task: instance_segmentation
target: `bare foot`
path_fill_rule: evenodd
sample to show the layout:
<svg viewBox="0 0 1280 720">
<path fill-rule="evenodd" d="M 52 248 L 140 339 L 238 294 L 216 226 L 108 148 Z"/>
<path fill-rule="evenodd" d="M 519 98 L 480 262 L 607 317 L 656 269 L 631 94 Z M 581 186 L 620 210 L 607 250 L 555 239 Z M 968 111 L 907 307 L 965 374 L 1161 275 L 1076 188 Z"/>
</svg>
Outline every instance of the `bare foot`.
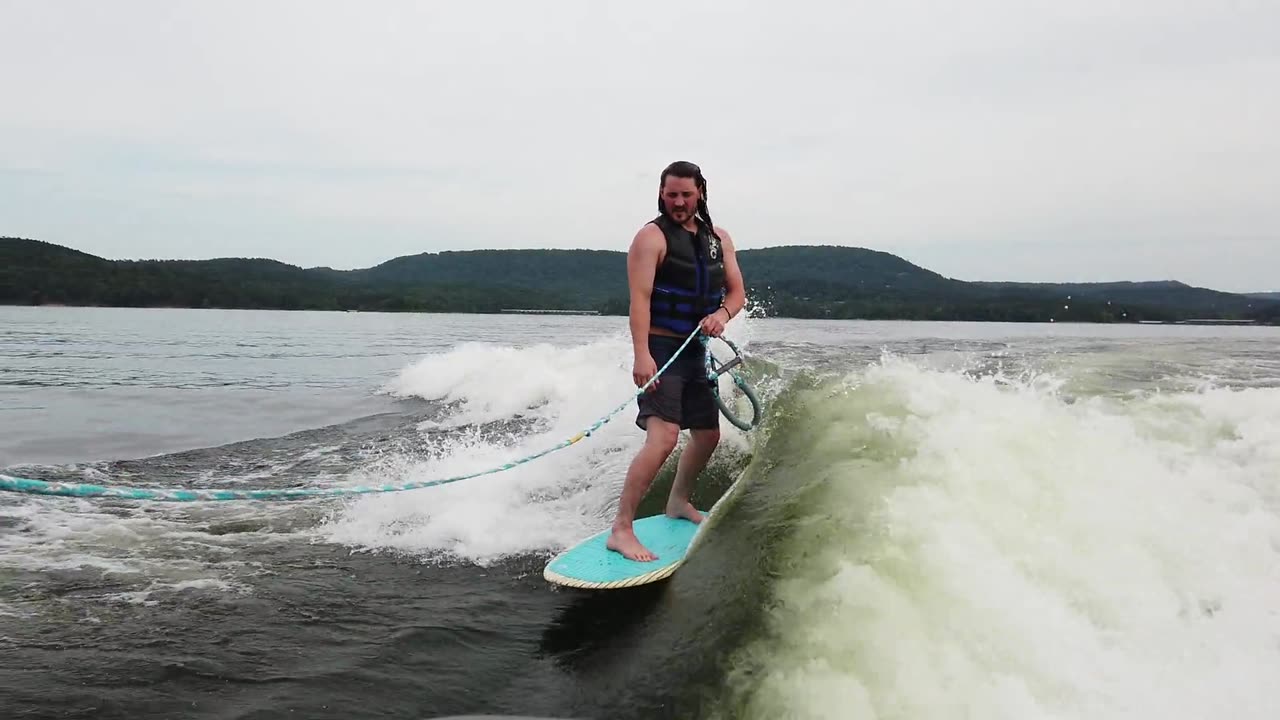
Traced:
<svg viewBox="0 0 1280 720">
<path fill-rule="evenodd" d="M 684 518 L 696 524 L 701 523 L 703 519 L 703 515 L 688 501 L 684 501 L 679 503 L 673 503 L 669 501 L 665 513 L 668 517 L 677 518 Z"/>
<path fill-rule="evenodd" d="M 622 529 L 614 528 L 605 546 L 609 549 L 618 552 L 628 559 L 639 562 L 649 562 L 657 559 L 657 556 L 641 544 L 632 529 Z"/>
</svg>

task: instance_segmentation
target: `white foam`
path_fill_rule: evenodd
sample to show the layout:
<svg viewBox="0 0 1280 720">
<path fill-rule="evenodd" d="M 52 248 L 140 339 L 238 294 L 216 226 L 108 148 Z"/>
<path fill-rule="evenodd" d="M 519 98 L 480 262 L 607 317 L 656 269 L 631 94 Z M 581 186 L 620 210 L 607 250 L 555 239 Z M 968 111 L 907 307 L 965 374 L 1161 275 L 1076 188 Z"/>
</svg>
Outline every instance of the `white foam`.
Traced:
<svg viewBox="0 0 1280 720">
<path fill-rule="evenodd" d="M 537 421 L 534 434 L 488 440 L 473 431 L 454 434 L 443 449 L 426 462 L 406 455 L 382 459 L 350 479 L 363 482 L 393 483 L 454 477 L 496 467 L 541 451 L 569 439 L 621 404 L 628 405 L 599 430 L 576 444 L 510 470 L 439 487 L 356 500 L 320 529 L 322 538 L 364 550 L 396 550 L 424 557 L 489 563 L 510 555 L 558 550 L 609 524 L 627 466 L 644 439 L 635 423 L 634 386 L 631 379 L 632 351 L 628 335 L 613 335 L 582 346 L 561 349 L 548 344 L 518 348 L 469 342 L 411 365 L 387 386 L 390 393 L 455 403 L 456 410 L 441 422 L 428 424 L 424 429 L 452 428 L 524 417 Z M 735 427 L 722 423 L 722 445 L 743 448 L 748 440 Z"/>
<path fill-rule="evenodd" d="M 491 422 L 538 413 L 551 403 L 570 399 L 578 382 L 586 383 L 577 390 L 591 396 L 603 388 L 592 387 L 591 383 L 605 378 L 600 372 L 582 376 L 577 372 L 602 359 L 590 357 L 594 346 L 560 348 L 547 344 L 519 349 L 505 346 L 477 343 L 465 343 L 443 353 L 429 356 L 402 371 L 385 389 L 396 396 L 412 396 L 460 404 L 460 409 L 451 415 L 447 425 Z M 618 358 L 616 350 L 608 354 L 608 360 L 616 366 Z"/>
<path fill-rule="evenodd" d="M 156 590 L 194 588 L 242 592 L 246 590 L 233 579 L 244 572 L 245 563 L 235 558 L 246 535 L 214 536 L 188 524 L 193 518 L 208 514 L 226 518 L 233 508 L 137 508 L 124 515 L 106 512 L 92 500 L 31 497 L 18 504 L 0 506 L 0 515 L 21 524 L 22 532 L 0 533 L 0 568 L 43 573 L 54 571 L 92 574 L 135 587 L 145 583 L 145 589 L 102 595 L 99 600 L 147 601 Z M 288 536 L 276 533 L 267 542 L 283 542 Z"/>
<path fill-rule="evenodd" d="M 1280 389 L 1259 388 L 1063 401 L 1054 382 L 1011 383 L 997 377 L 975 379 L 891 360 L 853 379 L 848 392 L 812 400 L 813 456 L 802 466 L 814 484 L 812 502 L 783 551 L 794 570 L 776 586 L 766 636 L 742 649 L 732 681 L 733 703 L 748 717 L 841 718 L 1272 718 L 1280 716 L 1280 517 Z"/>
</svg>

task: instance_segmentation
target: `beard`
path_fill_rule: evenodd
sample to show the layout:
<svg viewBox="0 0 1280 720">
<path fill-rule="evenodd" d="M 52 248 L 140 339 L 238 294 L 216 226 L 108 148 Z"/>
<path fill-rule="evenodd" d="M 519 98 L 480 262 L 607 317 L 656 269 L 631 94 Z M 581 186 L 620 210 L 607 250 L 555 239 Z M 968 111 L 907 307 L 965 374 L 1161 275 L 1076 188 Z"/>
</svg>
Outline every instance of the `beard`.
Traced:
<svg viewBox="0 0 1280 720">
<path fill-rule="evenodd" d="M 696 214 L 696 208 L 686 206 L 682 208 L 667 207 L 663 209 L 668 218 L 679 223 L 685 223 L 692 219 Z"/>
</svg>

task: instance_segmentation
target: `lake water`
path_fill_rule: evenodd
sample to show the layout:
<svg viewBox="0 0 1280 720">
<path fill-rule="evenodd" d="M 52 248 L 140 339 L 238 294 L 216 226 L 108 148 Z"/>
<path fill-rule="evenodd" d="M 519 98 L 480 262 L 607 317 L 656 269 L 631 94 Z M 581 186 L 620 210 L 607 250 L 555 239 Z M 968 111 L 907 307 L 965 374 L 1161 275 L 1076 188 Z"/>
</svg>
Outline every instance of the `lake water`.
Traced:
<svg viewBox="0 0 1280 720">
<path fill-rule="evenodd" d="M 643 439 L 629 407 L 585 441 L 512 470 L 440 487 L 352 499 L 294 502 L 160 503 L 0 494 L 0 703 L 6 717 L 183 718 L 425 718 L 467 713 L 636 718 L 1276 718 L 1280 709 L 1280 328 L 864 322 L 736 318 L 727 333 L 748 355 L 747 374 L 767 405 L 763 426 L 745 433 L 724 422 L 722 444 L 694 499 L 708 506 L 738 477 L 741 485 L 708 540 L 671 581 L 629 593 L 585 593 L 549 587 L 540 572 L 553 553 L 609 524 L 626 466 Z M 626 318 L 0 307 L 0 474 L 41 479 L 157 487 L 321 487 L 414 481 L 481 471 L 554 445 L 581 430 L 632 395 Z M 641 513 L 660 512 L 667 467 Z"/>
</svg>

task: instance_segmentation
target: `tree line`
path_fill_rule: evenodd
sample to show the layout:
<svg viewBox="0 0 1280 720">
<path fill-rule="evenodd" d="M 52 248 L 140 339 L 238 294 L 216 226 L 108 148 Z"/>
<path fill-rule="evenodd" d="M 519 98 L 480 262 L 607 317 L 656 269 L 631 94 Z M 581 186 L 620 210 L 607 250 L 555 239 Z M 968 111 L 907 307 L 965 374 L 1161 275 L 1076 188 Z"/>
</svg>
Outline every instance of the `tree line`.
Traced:
<svg viewBox="0 0 1280 720">
<path fill-rule="evenodd" d="M 303 268 L 264 258 L 228 258 L 209 260 L 109 260 L 55 244 L 21 238 L 0 238 L 0 304 L 55 304 L 96 306 L 492 313 L 508 309 L 593 311 L 609 315 L 626 315 L 628 308 L 624 252 L 593 250 L 494 250 L 430 253 L 400 257 L 367 269 Z M 977 283 L 949 279 L 891 254 L 859 248 L 820 246 L 790 246 L 738 252 L 752 304 L 773 317 L 1046 322 L 1111 322 L 1174 321 L 1203 318 L 1241 319 L 1280 324 L 1280 301 L 1191 287 L 1177 282 L 1069 284 Z"/>
</svg>

